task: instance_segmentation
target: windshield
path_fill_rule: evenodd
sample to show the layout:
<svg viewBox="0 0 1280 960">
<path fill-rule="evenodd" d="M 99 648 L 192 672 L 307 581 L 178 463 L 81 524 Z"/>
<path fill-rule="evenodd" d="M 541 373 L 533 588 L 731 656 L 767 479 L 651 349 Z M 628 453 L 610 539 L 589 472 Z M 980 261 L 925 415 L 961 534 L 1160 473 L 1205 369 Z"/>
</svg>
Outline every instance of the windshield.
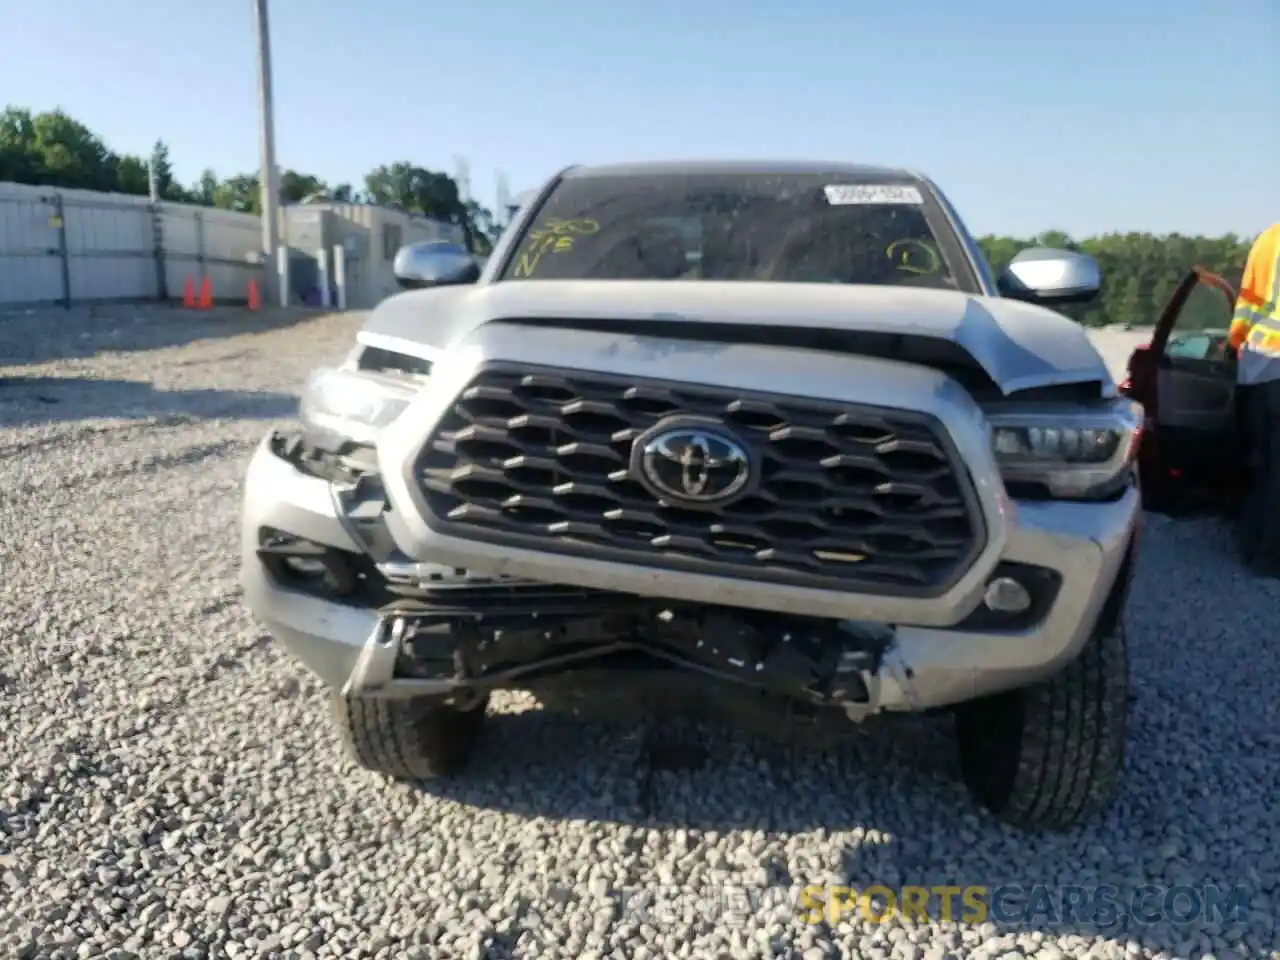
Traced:
<svg viewBox="0 0 1280 960">
<path fill-rule="evenodd" d="M 976 284 L 940 207 L 922 184 L 910 181 L 816 174 L 664 174 L 567 177 L 549 195 L 502 270 L 500 280 L 581 279 L 604 280 L 728 280 L 889 285 L 976 291 Z"/>
</svg>

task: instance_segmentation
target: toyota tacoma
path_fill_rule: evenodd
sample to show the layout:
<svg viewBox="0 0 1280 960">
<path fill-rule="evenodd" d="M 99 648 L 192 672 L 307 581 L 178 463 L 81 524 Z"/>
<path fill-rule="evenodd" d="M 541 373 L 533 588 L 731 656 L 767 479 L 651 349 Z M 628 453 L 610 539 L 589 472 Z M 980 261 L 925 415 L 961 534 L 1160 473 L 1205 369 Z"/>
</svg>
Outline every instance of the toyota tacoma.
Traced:
<svg viewBox="0 0 1280 960">
<path fill-rule="evenodd" d="M 1082 328 L 1053 307 L 1093 298 L 1101 282 L 1095 261 L 1077 252 L 1025 250 L 997 278 L 947 198 L 927 177 L 909 171 L 845 164 L 699 162 L 567 168 L 549 180 L 521 209 L 484 266 L 462 249 L 439 243 L 402 247 L 394 263 L 403 291 L 374 308 L 343 363 L 314 372 L 303 391 L 297 428 L 266 435 L 249 464 L 243 507 L 242 575 L 247 605 L 272 634 L 332 688 L 336 722 L 357 763 L 394 778 L 416 780 L 460 771 L 477 743 L 490 693 L 582 676 L 606 699 L 640 673 L 690 677 L 843 722 L 889 711 L 953 713 L 963 779 L 991 813 L 1017 826 L 1064 827 L 1107 807 L 1124 760 L 1128 706 L 1123 608 L 1143 513 L 1134 464 L 1143 409 L 1122 394 Z"/>
</svg>

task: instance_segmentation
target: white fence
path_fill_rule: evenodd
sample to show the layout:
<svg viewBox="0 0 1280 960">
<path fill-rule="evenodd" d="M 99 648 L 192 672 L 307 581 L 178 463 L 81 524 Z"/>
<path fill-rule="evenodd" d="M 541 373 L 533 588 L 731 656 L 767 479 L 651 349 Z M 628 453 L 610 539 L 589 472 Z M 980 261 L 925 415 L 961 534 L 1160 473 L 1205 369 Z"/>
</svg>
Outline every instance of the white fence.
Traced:
<svg viewBox="0 0 1280 960">
<path fill-rule="evenodd" d="M 0 183 L 0 307 L 138 300 L 170 300 L 180 298 L 188 278 L 197 287 L 208 277 L 215 302 L 244 302 L 249 279 L 261 280 L 261 225 L 258 216 L 190 205 L 151 201 L 145 197 L 47 187 Z"/>
</svg>

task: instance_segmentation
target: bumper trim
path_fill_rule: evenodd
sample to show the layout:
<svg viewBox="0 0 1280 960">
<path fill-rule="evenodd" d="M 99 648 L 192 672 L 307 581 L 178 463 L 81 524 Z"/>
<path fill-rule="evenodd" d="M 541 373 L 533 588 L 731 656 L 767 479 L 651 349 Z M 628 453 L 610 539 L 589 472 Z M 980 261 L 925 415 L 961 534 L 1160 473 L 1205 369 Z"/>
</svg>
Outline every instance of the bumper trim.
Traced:
<svg viewBox="0 0 1280 960">
<path fill-rule="evenodd" d="M 351 672 L 341 690 L 343 696 L 358 696 L 383 687 L 393 679 L 398 651 L 403 639 L 404 629 L 403 620 L 397 618 L 391 621 L 381 620 L 365 641 Z"/>
<path fill-rule="evenodd" d="M 943 617 L 918 617 L 913 624 L 892 616 L 876 616 L 860 595 L 824 606 L 799 597 L 792 612 L 813 616 L 896 623 L 896 635 L 873 674 L 862 677 L 871 697 L 865 712 L 891 710 L 913 711 L 942 706 L 1035 682 L 1057 671 L 1081 651 L 1107 603 L 1124 584 L 1126 564 L 1142 521 L 1139 491 L 1132 489 L 1111 503 L 1011 502 L 1003 519 L 1008 527 L 1000 559 L 1059 570 L 1063 583 L 1046 619 L 1024 632 L 961 632 Z M 271 634 L 332 688 L 353 696 L 407 697 L 450 694 L 462 686 L 453 679 L 417 679 L 396 676 L 398 646 L 393 637 L 395 618 L 372 609 L 345 606 L 285 588 L 271 578 L 257 556 L 259 528 L 268 525 L 343 549 L 360 550 L 350 539 L 327 481 L 300 473 L 273 452 L 265 439 L 250 464 L 244 504 L 241 574 L 245 603 Z M 662 596 L 667 582 L 637 583 L 635 567 L 617 571 L 626 592 Z M 772 603 L 731 602 L 750 598 L 751 584 L 744 581 L 712 601 L 718 605 L 772 607 Z M 539 564 L 529 564 L 533 579 L 547 580 L 555 571 L 544 556 Z M 407 564 L 419 573 L 447 572 L 447 564 Z"/>
<path fill-rule="evenodd" d="M 297 537 L 350 552 L 363 553 L 365 549 L 350 533 L 337 507 L 332 486 L 327 480 L 304 473 L 276 453 L 272 446 L 276 435 L 274 431 L 264 437 L 253 454 L 245 480 L 242 529 L 247 536 L 250 531 L 256 548 L 258 529 L 272 527 Z"/>
</svg>

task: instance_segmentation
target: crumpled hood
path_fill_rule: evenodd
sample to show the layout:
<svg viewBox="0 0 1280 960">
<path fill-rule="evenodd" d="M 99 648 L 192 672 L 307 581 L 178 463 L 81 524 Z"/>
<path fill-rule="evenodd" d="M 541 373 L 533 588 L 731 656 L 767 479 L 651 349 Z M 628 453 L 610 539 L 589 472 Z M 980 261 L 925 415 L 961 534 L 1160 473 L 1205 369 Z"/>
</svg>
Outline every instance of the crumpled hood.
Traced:
<svg viewBox="0 0 1280 960">
<path fill-rule="evenodd" d="M 927 289 L 817 284 L 696 281 L 519 281 L 414 291 L 392 296 L 372 311 L 358 338 L 362 342 L 431 358 L 484 323 L 506 319 L 654 321 L 660 337 L 662 325 L 680 321 L 713 324 L 817 328 L 906 335 L 952 342 L 963 348 L 1005 394 L 1025 389 L 1094 381 L 1113 389 L 1114 379 L 1083 328 L 1055 311 L 1014 300 Z"/>
</svg>

